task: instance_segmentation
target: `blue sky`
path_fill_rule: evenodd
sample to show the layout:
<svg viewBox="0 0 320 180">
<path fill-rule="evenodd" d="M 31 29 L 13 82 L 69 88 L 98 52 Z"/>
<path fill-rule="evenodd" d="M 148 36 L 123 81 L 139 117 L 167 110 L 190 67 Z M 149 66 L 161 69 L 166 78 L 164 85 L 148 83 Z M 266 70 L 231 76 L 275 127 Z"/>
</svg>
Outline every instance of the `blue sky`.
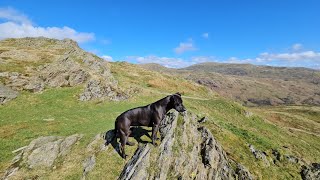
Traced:
<svg viewBox="0 0 320 180">
<path fill-rule="evenodd" d="M 196 63 L 209 61 L 235 63 L 246 63 L 281 66 L 302 66 L 320 69 L 320 1 L 313 0 L 249 0 L 234 1 L 228 0 L 221 1 L 185 0 L 157 0 L 142 0 L 86 1 L 69 1 L 1 0 L 0 5 L 0 39 L 11 37 L 42 36 L 61 39 L 66 38 L 71 38 L 79 42 L 81 47 L 109 60 L 124 60 L 135 63 L 142 63 L 155 62 L 170 67 L 183 67 Z"/>
</svg>

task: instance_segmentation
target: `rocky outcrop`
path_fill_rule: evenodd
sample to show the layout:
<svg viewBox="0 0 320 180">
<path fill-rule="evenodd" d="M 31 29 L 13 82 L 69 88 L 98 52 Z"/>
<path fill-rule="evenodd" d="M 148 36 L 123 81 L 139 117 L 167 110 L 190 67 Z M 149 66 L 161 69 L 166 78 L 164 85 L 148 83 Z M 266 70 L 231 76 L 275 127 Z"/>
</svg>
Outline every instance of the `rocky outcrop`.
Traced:
<svg viewBox="0 0 320 180">
<path fill-rule="evenodd" d="M 270 163 L 267 158 L 267 154 L 266 153 L 256 149 L 255 148 L 254 146 L 250 144 L 249 147 L 250 150 L 257 160 L 258 159 L 263 161 L 261 162 L 263 162 L 265 166 L 270 166 Z"/>
<path fill-rule="evenodd" d="M 67 155 L 70 151 L 73 145 L 82 138 L 83 135 L 75 134 L 64 138 L 65 137 L 54 136 L 40 137 L 34 140 L 27 146 L 18 149 L 14 152 L 21 152 L 13 159 L 9 168 L 7 169 L 3 179 L 7 179 L 7 178 L 15 175 L 21 168 L 36 169 L 52 168 L 54 163 L 58 157 L 63 157 Z"/>
<path fill-rule="evenodd" d="M 18 96 L 18 92 L 15 91 L 10 88 L 7 87 L 0 83 L 0 104 L 3 104 L 17 97 Z"/>
<path fill-rule="evenodd" d="M 320 163 L 312 163 L 311 165 L 307 166 L 302 166 L 302 168 L 301 173 L 300 173 L 303 180 L 319 180 L 320 178 Z"/>
<path fill-rule="evenodd" d="M 149 166 L 150 150 L 150 146 L 149 144 L 145 144 L 140 146 L 139 146 L 137 150 L 135 152 L 133 156 L 128 162 L 123 169 L 124 169 L 121 173 L 119 177 L 119 180 L 136 179 L 147 179 L 148 177 L 147 167 Z"/>
<path fill-rule="evenodd" d="M 118 101 L 126 99 L 127 97 L 128 96 L 123 93 L 119 93 L 116 86 L 108 82 L 95 79 L 90 79 L 92 80 L 89 80 L 82 94 L 80 94 L 79 100 L 83 101 L 87 101 L 93 99 L 108 99 L 116 101 Z"/>
<path fill-rule="evenodd" d="M 77 43 L 69 39 L 62 40 L 58 40 L 43 38 L 23 38 L 21 39 L 11 39 L 0 41 L 0 45 L 2 45 L 11 48 L 5 50 L 0 56 L 11 60 L 4 63 L 14 63 L 18 60 L 26 64 L 26 68 L 21 72 L 13 72 L 9 71 L 0 73 L 0 78 L 4 79 L 5 86 L 17 91 L 26 90 L 32 92 L 41 92 L 46 88 L 71 87 L 83 84 L 84 86 L 84 90 L 79 96 L 79 100 L 84 101 L 95 99 L 106 99 L 118 101 L 125 99 L 129 96 L 118 87 L 118 83 L 114 78 L 110 71 L 108 63 L 102 59 L 90 53 L 83 51 L 77 44 Z"/>
<path fill-rule="evenodd" d="M 87 157 L 83 162 L 83 170 L 82 179 L 86 179 L 87 174 L 94 169 L 96 161 L 96 157 L 98 154 L 99 153 L 106 150 L 107 148 L 107 146 L 105 144 L 106 137 L 107 135 L 102 133 L 101 134 L 97 134 L 91 142 L 87 146 L 85 151 L 87 155 Z M 114 134 L 113 131 L 108 131 L 112 133 L 112 135 Z"/>
<path fill-rule="evenodd" d="M 162 140 L 158 148 L 148 144 L 139 147 L 133 156 L 128 162 L 124 168 L 119 178 L 120 179 L 203 179 L 253 179 L 253 178 L 247 169 L 243 166 L 229 159 L 221 146 L 216 140 L 208 129 L 204 127 L 199 127 L 199 125 L 193 114 L 185 114 L 181 120 L 177 112 L 168 113 L 168 114 L 160 126 L 160 134 Z"/>
</svg>

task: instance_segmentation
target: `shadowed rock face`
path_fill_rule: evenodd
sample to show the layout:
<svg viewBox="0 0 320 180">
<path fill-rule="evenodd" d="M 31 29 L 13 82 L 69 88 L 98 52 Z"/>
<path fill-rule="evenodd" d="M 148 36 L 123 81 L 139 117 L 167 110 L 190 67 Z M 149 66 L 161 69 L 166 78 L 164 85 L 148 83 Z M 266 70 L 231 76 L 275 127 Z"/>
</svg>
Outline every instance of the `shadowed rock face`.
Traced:
<svg viewBox="0 0 320 180">
<path fill-rule="evenodd" d="M 160 127 L 160 133 L 162 141 L 159 147 L 153 147 L 149 144 L 146 144 L 138 148 L 133 156 L 125 166 L 119 178 L 120 179 L 175 179 L 247 179 L 253 179 L 248 170 L 243 166 L 229 159 L 219 143 L 215 139 L 209 130 L 204 127 L 199 127 L 194 115 L 190 114 L 184 114 L 183 121 L 178 123 L 178 113 L 174 112 L 167 115 Z"/>
</svg>

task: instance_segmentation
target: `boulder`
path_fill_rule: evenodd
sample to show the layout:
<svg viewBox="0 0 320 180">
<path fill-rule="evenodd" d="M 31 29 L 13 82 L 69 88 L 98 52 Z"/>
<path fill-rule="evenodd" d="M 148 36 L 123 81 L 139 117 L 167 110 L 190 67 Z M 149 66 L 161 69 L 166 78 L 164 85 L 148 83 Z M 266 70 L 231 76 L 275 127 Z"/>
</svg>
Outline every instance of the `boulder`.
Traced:
<svg viewBox="0 0 320 180">
<path fill-rule="evenodd" d="M 96 162 L 96 156 L 101 152 L 107 149 L 107 146 L 105 146 L 105 136 L 107 136 L 103 133 L 98 133 L 88 145 L 86 148 L 87 157 L 83 162 L 83 170 L 82 179 L 86 179 L 88 173 L 94 169 Z M 109 131 L 109 132 L 113 132 L 114 133 L 113 131 Z"/>
<path fill-rule="evenodd" d="M 126 94 L 122 92 L 119 93 L 116 87 L 108 81 L 104 81 L 97 79 L 91 79 L 88 81 L 83 93 L 81 94 L 80 95 L 79 100 L 84 101 L 86 101 L 94 99 L 109 99 L 114 101 L 118 101 L 122 100 L 127 99 L 127 95 Z"/>
<path fill-rule="evenodd" d="M 252 153 L 255 157 L 257 159 L 262 160 L 265 166 L 270 166 L 270 162 L 268 160 L 266 156 L 266 153 L 256 149 L 255 148 L 253 145 L 249 144 L 249 148 Z"/>
<path fill-rule="evenodd" d="M 17 97 L 19 93 L 15 91 L 8 87 L 7 87 L 0 83 L 0 104 L 3 104 L 11 100 L 16 98 Z"/>
<path fill-rule="evenodd" d="M 83 135 L 75 134 L 65 138 L 64 137 L 54 136 L 40 137 L 32 141 L 27 147 L 19 148 L 20 152 L 12 161 L 11 166 L 7 169 L 3 179 L 9 178 L 7 177 L 12 176 L 20 169 L 26 167 L 32 169 L 39 169 L 52 168 L 54 163 L 58 157 L 63 157 L 67 155 L 70 151 L 73 145 L 82 138 Z M 18 150 L 13 152 L 19 152 Z"/>
<path fill-rule="evenodd" d="M 86 159 L 85 160 L 83 163 L 83 172 L 82 179 L 85 179 L 87 174 L 92 170 L 93 170 L 94 167 L 96 162 L 95 155 L 92 155 L 90 156 Z"/>
</svg>

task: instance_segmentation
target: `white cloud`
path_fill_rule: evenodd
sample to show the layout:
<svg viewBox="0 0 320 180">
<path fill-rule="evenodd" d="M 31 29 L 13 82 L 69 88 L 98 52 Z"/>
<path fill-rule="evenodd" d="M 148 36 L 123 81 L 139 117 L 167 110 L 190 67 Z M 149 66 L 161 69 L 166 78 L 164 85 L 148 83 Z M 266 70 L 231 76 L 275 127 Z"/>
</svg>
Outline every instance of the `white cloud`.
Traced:
<svg viewBox="0 0 320 180">
<path fill-rule="evenodd" d="M 188 51 L 194 51 L 198 49 L 196 48 L 195 47 L 192 39 L 190 39 L 186 42 L 181 42 L 178 47 L 174 48 L 175 53 L 180 54 L 181 54 Z"/>
<path fill-rule="evenodd" d="M 203 38 L 208 39 L 209 37 L 209 33 L 205 32 L 207 33 L 203 33 L 202 36 Z"/>
<path fill-rule="evenodd" d="M 239 59 L 235 57 L 232 57 L 225 61 L 225 62 L 232 63 L 248 63 L 260 65 L 269 65 L 280 66 L 301 67 L 307 67 L 312 68 L 319 69 L 320 59 L 320 52 L 310 51 L 301 51 L 303 52 L 282 53 L 270 53 L 266 52 L 262 53 L 258 56 L 255 58 Z"/>
<path fill-rule="evenodd" d="M 211 61 L 216 61 L 216 59 L 214 57 L 210 56 L 206 56 L 192 57 L 189 59 L 188 60 L 180 58 L 165 57 L 151 56 L 143 56 L 145 57 L 137 56 L 127 56 L 126 59 L 126 61 L 133 62 L 135 62 L 139 64 L 154 63 L 156 63 L 169 68 L 181 68 L 189 66 L 194 64 Z"/>
<path fill-rule="evenodd" d="M 257 58 L 252 58 L 240 59 L 236 57 L 232 57 L 228 59 L 224 60 L 222 59 L 218 59 L 212 56 L 200 56 L 192 57 L 189 59 L 175 58 L 169 57 L 147 56 L 143 57 L 137 56 L 130 56 L 126 57 L 126 61 L 133 62 L 140 64 L 151 63 L 155 63 L 171 68 L 181 68 L 200 63 L 207 62 L 233 63 L 240 64 L 247 64 L 247 63 L 259 65 L 285 66 L 290 67 L 305 67 L 317 69 L 320 69 L 320 53 L 312 51 L 307 51 L 299 53 L 281 53 L 277 54 L 265 53 L 261 53 Z"/>
<path fill-rule="evenodd" d="M 104 60 L 109 61 L 113 61 L 113 58 L 111 56 L 107 55 L 102 55 L 104 56 L 101 56 Z"/>
<path fill-rule="evenodd" d="M 292 45 L 291 49 L 292 47 L 292 50 L 297 51 L 301 50 L 303 47 L 303 45 L 299 43 L 295 43 L 297 44 Z"/>
<path fill-rule="evenodd" d="M 177 58 L 164 57 L 152 56 L 147 56 L 143 57 L 137 56 L 129 56 L 125 59 L 128 61 L 133 62 L 131 61 L 136 61 L 136 63 L 141 64 L 152 63 L 156 63 L 169 68 L 180 68 L 188 66 L 194 64 L 193 62 L 184 60 L 185 59 Z"/>
<path fill-rule="evenodd" d="M 191 62 L 195 64 L 199 63 L 208 62 L 212 62 L 217 61 L 219 60 L 212 56 L 194 56 L 196 57 L 191 57 Z"/>
<path fill-rule="evenodd" d="M 41 36 L 51 38 L 60 39 L 69 38 L 74 40 L 80 43 L 91 41 L 95 39 L 94 33 L 90 33 L 78 32 L 71 28 L 66 26 L 62 27 L 46 27 L 34 26 L 27 16 L 26 16 L 11 8 L 0 8 L 0 18 L 8 21 L 0 24 L 0 39 L 11 38 L 35 37 L 39 37 Z"/>
<path fill-rule="evenodd" d="M 9 8 L 0 8 L 0 19 L 4 19 L 6 20 L 15 22 L 23 24 L 32 24 L 31 20 L 29 20 L 29 18 L 25 15 L 12 8 L 8 7 Z"/>
<path fill-rule="evenodd" d="M 271 61 L 275 60 L 286 61 L 298 61 L 309 60 L 320 61 L 320 54 L 319 52 L 309 51 L 303 51 L 303 52 L 285 53 L 271 54 L 273 53 L 263 53 L 259 56 L 262 60 L 263 61 Z"/>
</svg>

